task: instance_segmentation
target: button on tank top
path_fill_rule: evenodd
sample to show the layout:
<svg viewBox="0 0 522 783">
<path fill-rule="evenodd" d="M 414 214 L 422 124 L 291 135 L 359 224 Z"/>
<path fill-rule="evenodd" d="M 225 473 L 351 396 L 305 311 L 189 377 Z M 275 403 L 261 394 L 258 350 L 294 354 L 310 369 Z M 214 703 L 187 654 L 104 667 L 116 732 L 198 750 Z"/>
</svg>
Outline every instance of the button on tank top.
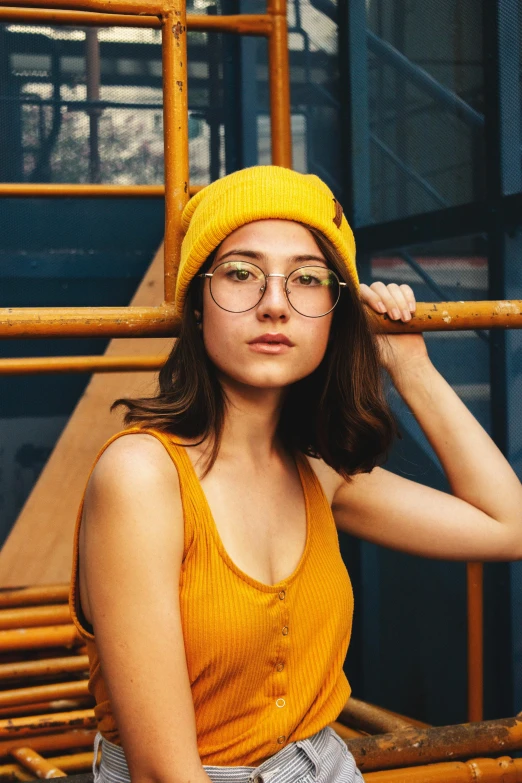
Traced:
<svg viewBox="0 0 522 783">
<path fill-rule="evenodd" d="M 135 426 L 114 435 L 101 449 L 92 467 L 112 440 L 131 433 L 148 433 L 161 441 L 178 471 L 184 519 L 184 550 L 179 585 L 179 595 L 184 642 L 196 720 L 198 748 L 202 765 L 255 766 L 290 742 L 308 738 L 336 719 L 351 693 L 343 668 L 351 633 L 354 593 L 340 552 L 338 535 L 331 509 L 319 481 L 305 456 L 295 455 L 306 504 L 307 535 L 305 549 L 293 574 L 274 585 L 264 584 L 240 570 L 225 550 L 197 475 L 184 447 L 175 443 L 173 437 L 158 430 Z M 72 577 L 69 601 L 73 622 L 86 643 L 90 666 L 89 689 L 96 702 L 95 711 L 99 731 L 108 741 L 121 745 L 99 659 L 94 631 L 88 624 L 81 610 L 78 578 L 79 536 L 83 506 L 82 498 L 75 527 Z"/>
</svg>

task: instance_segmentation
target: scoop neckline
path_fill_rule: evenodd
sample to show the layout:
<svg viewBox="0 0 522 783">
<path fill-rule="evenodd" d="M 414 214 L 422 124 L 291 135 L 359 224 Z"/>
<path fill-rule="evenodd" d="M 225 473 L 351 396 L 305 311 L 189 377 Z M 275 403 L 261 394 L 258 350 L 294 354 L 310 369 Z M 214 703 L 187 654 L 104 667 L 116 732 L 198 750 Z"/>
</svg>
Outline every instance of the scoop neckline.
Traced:
<svg viewBox="0 0 522 783">
<path fill-rule="evenodd" d="M 306 529 L 306 544 L 300 559 L 294 571 L 287 577 L 272 585 L 261 582 L 245 572 L 232 560 L 223 543 L 216 524 L 207 498 L 193 464 L 184 445 L 171 440 L 172 444 L 182 452 L 197 486 L 206 515 L 209 521 L 209 526 L 214 542 L 219 553 L 226 565 L 240 578 L 251 586 L 263 592 L 278 592 L 294 581 L 302 569 L 307 558 L 311 543 L 312 528 L 311 521 L 310 499 L 306 484 L 305 469 L 303 463 L 304 458 L 298 451 L 294 455 L 294 460 L 298 471 L 305 503 Z"/>
</svg>

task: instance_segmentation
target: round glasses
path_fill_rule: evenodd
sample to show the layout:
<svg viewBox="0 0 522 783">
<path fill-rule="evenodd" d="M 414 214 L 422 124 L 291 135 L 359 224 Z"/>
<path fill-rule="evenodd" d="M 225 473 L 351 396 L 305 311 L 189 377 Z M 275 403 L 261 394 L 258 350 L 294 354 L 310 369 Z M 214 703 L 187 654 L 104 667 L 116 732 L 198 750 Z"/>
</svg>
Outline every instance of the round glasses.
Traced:
<svg viewBox="0 0 522 783">
<path fill-rule="evenodd" d="M 261 300 L 267 288 L 267 278 L 276 277 L 284 279 L 284 288 L 287 299 L 292 308 L 301 315 L 314 318 L 321 317 L 331 312 L 339 300 L 341 288 L 347 284 L 339 280 L 336 273 L 326 267 L 307 265 L 296 269 L 286 276 L 282 274 L 266 274 L 254 263 L 233 260 L 221 263 L 210 273 L 203 273 L 197 276 L 204 278 L 209 278 L 210 292 L 213 299 L 220 308 L 233 313 L 245 312 L 257 306 Z"/>
</svg>

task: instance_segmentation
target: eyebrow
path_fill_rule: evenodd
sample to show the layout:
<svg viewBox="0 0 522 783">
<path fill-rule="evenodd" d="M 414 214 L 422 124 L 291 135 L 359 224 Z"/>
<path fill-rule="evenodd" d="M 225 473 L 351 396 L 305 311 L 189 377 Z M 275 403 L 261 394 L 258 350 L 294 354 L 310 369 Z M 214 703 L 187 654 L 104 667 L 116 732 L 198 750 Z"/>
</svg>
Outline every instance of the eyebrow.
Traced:
<svg viewBox="0 0 522 783">
<path fill-rule="evenodd" d="M 234 249 L 223 254 L 216 261 L 221 262 L 228 257 L 232 255 L 239 255 L 261 261 L 266 260 L 267 256 L 263 253 L 257 251 L 240 249 Z M 312 254 L 301 254 L 297 255 L 294 255 L 287 260 L 292 263 L 312 260 L 319 261 L 326 264 L 327 263 L 326 258 Z"/>
</svg>

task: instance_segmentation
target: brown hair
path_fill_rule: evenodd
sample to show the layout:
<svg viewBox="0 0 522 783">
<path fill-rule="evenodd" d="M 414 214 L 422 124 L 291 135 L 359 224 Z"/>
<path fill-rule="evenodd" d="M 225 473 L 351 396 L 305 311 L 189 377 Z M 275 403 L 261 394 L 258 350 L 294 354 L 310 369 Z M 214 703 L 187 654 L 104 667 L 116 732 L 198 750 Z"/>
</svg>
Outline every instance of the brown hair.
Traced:
<svg viewBox="0 0 522 783">
<path fill-rule="evenodd" d="M 312 234 L 329 265 L 347 284 L 333 313 L 329 343 L 322 361 L 313 373 L 289 386 L 282 408 L 279 425 L 279 437 L 289 451 L 296 449 L 310 456 L 321 458 L 345 478 L 361 472 L 369 472 L 384 459 L 397 432 L 396 424 L 385 398 L 376 341 L 358 291 L 335 247 L 318 229 L 303 224 Z M 216 369 L 206 353 L 194 311 L 202 309 L 202 280 L 193 278 L 185 303 L 179 336 L 168 358 L 159 373 L 159 386 L 156 396 L 149 398 L 116 400 L 110 408 L 125 405 L 124 425 L 142 425 L 159 429 L 184 439 L 202 441 L 210 436 L 212 448 L 205 467 L 205 475 L 210 470 L 218 455 L 226 412 L 226 396 L 217 376 Z M 210 268 L 218 248 L 207 259 L 202 271 Z"/>
</svg>

